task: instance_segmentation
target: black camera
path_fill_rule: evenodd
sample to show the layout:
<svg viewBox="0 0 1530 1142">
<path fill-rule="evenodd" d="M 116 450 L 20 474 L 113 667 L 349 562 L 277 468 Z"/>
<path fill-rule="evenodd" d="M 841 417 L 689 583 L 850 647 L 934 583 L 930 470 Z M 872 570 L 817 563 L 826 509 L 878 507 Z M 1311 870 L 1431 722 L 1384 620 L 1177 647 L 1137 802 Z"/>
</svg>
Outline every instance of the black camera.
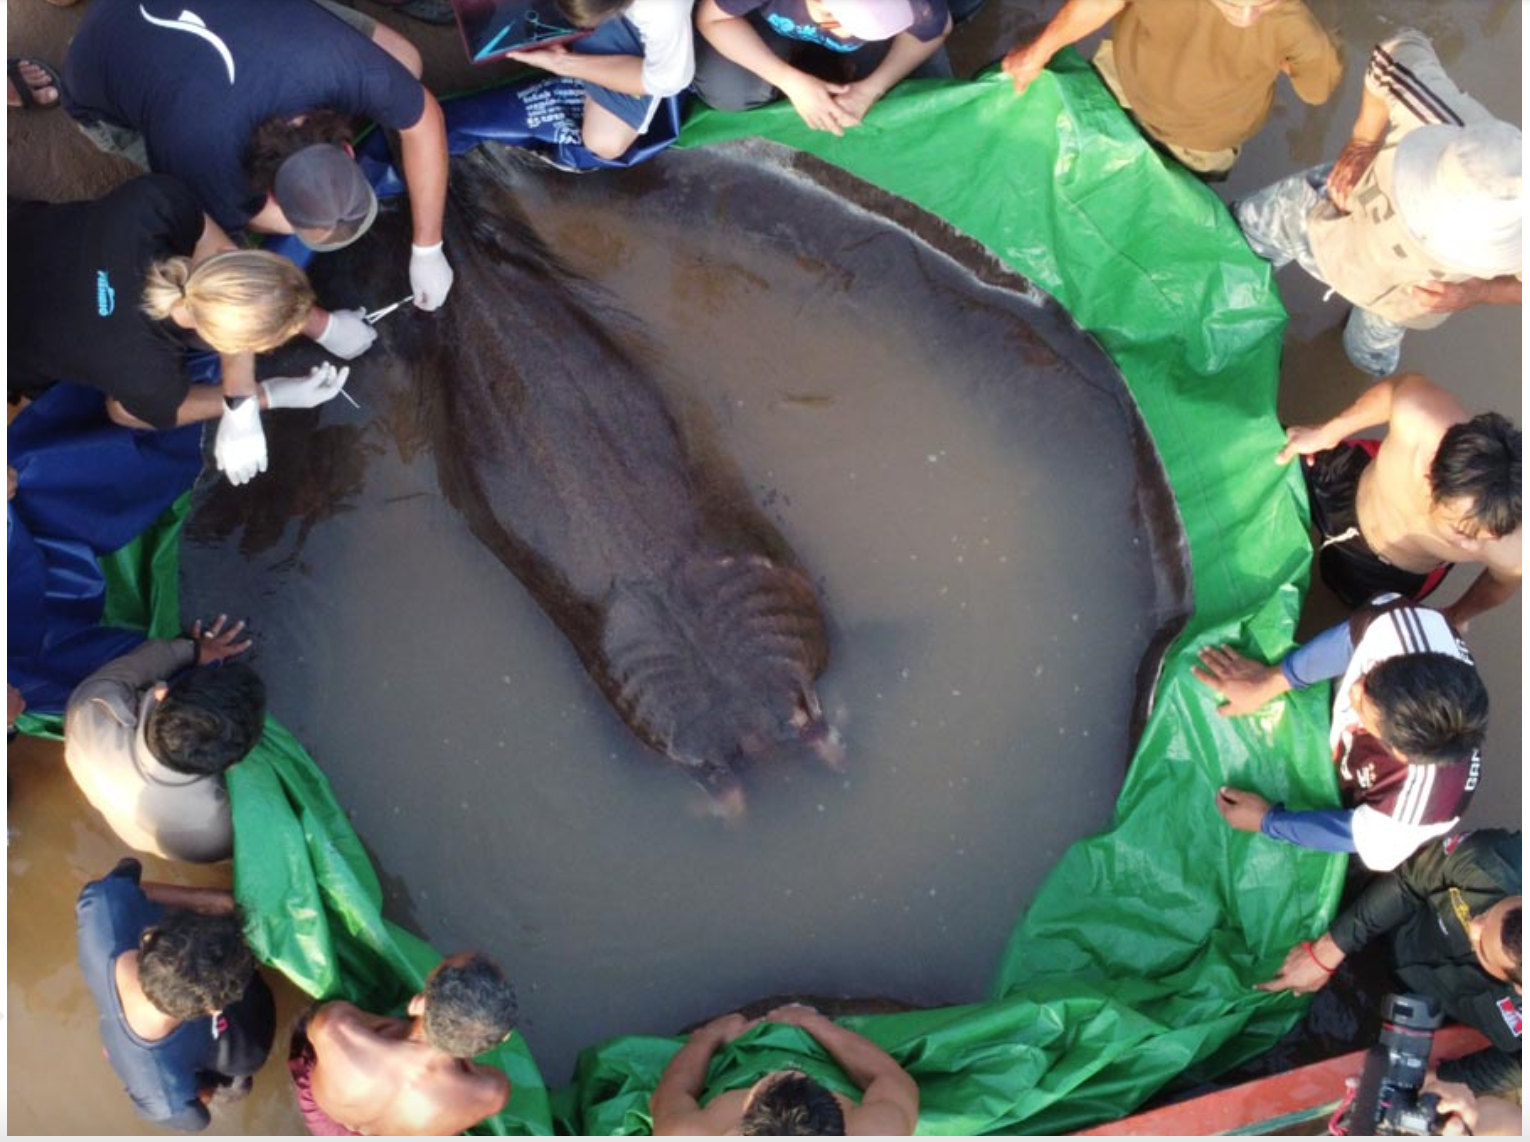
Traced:
<svg viewBox="0 0 1530 1142">
<path fill-rule="evenodd" d="M 1387 995 L 1382 1007 L 1383 1026 L 1377 1042 L 1367 1053 L 1363 1069 L 1342 1133 L 1353 1136 L 1421 1136 L 1438 1134 L 1442 1123 L 1435 1094 L 1420 1094 L 1428 1069 L 1434 1031 L 1442 1024 L 1442 1009 L 1433 1001 L 1420 995 Z"/>
</svg>

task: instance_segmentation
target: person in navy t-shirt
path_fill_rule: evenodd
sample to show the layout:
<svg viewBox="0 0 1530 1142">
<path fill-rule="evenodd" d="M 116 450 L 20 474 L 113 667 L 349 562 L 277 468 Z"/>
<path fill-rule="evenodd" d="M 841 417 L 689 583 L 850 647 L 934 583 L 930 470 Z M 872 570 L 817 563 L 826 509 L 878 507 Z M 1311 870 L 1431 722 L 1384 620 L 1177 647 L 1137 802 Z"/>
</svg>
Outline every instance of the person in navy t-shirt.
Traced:
<svg viewBox="0 0 1530 1142">
<path fill-rule="evenodd" d="M 444 120 L 438 103 L 419 81 L 422 68 L 418 52 L 400 35 L 341 5 L 303 0 L 98 0 L 91 4 L 65 59 L 64 106 L 97 145 L 151 170 L 173 174 L 193 188 L 203 209 L 226 230 L 296 234 L 313 249 L 336 249 L 360 236 L 375 218 L 376 200 L 354 163 L 346 161 L 353 116 L 398 133 L 414 228 L 410 275 L 416 306 L 431 310 L 443 304 L 453 277 L 441 247 L 448 164 Z"/>
<path fill-rule="evenodd" d="M 141 864 L 130 858 L 82 890 L 76 907 L 79 963 L 97 1007 L 104 1049 L 141 1118 L 185 1132 L 204 1129 L 210 1122 L 209 1105 L 245 1094 L 268 1055 L 274 1036 L 275 1004 L 243 939 L 232 896 L 225 891 L 140 882 Z"/>
<path fill-rule="evenodd" d="M 747 110 L 786 96 L 809 127 L 838 135 L 860 123 L 875 103 L 904 77 L 951 77 L 951 68 L 942 48 L 953 26 L 947 0 L 700 0 L 697 6 L 698 52 L 695 90 L 703 101 L 721 110 Z M 815 49 L 837 56 L 838 74 L 827 78 L 810 71 L 807 56 Z"/>
</svg>

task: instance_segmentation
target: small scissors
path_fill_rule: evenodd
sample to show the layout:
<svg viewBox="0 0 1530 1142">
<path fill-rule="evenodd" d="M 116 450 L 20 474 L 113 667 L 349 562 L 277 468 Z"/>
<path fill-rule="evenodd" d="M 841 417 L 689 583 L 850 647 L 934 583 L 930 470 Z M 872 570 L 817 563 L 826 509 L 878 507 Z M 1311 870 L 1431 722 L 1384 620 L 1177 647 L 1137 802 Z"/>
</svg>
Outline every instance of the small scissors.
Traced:
<svg viewBox="0 0 1530 1142">
<path fill-rule="evenodd" d="M 369 324 L 375 324 L 382 318 L 392 313 L 404 305 L 414 301 L 414 294 L 410 295 L 399 301 L 374 311 L 365 314 L 363 320 Z"/>
</svg>

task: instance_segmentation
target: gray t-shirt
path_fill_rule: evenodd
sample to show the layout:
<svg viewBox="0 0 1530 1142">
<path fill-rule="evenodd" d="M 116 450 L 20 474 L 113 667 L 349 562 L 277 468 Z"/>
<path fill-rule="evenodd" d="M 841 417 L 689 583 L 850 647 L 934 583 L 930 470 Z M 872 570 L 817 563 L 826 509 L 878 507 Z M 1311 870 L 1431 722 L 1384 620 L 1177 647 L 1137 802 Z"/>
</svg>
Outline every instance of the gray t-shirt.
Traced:
<svg viewBox="0 0 1530 1142">
<path fill-rule="evenodd" d="M 162 764 L 148 751 L 143 729 L 157 702 L 154 686 L 195 662 L 196 647 L 188 638 L 171 641 L 147 641 L 131 653 L 108 663 L 81 683 L 71 696 L 65 712 L 65 760 L 77 785 L 119 838 L 133 849 L 171 859 L 205 863 L 230 858 L 233 846 L 231 812 L 222 776 L 184 775 Z"/>
</svg>

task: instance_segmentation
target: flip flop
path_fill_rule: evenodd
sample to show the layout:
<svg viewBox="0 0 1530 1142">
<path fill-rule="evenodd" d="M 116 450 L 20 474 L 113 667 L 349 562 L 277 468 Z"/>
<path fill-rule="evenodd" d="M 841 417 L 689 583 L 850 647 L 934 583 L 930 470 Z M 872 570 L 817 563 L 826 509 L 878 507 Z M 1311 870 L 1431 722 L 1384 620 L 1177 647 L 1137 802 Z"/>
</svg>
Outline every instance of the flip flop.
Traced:
<svg viewBox="0 0 1530 1142">
<path fill-rule="evenodd" d="M 20 100 L 19 110 L 49 110 L 62 106 L 63 84 L 57 71 L 45 62 L 29 57 L 12 57 L 7 60 L 6 73 Z M 48 80 L 42 88 L 51 86 L 57 93 L 57 98 L 46 103 L 36 99 L 36 90 L 26 82 L 21 70 L 21 63 L 29 63 L 44 73 Z"/>
</svg>

